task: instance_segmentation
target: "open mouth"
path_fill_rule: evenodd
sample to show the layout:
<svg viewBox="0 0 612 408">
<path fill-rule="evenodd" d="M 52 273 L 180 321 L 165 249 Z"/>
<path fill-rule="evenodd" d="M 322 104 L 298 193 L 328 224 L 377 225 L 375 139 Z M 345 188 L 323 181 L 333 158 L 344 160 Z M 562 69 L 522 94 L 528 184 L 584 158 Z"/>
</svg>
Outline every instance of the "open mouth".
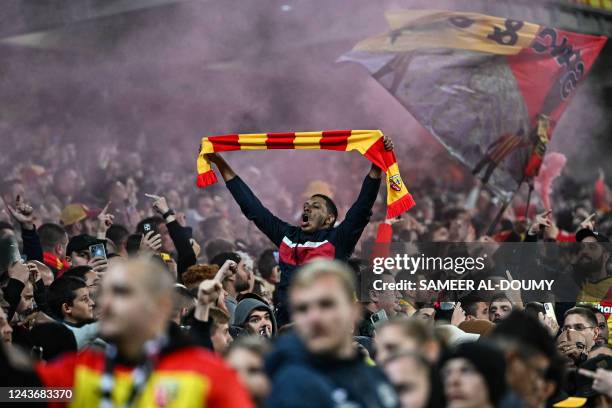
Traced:
<svg viewBox="0 0 612 408">
<path fill-rule="evenodd" d="M 301 227 L 303 228 L 307 227 L 309 223 L 309 219 L 308 214 L 304 213 L 302 215 L 302 220 Z"/>
</svg>

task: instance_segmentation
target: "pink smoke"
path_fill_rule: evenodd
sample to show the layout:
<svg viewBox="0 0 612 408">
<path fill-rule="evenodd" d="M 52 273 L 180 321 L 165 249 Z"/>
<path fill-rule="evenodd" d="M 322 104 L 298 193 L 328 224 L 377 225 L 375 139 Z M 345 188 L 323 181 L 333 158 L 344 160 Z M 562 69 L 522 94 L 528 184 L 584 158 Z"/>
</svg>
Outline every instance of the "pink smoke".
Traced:
<svg viewBox="0 0 612 408">
<path fill-rule="evenodd" d="M 553 152 L 545 155 L 539 174 L 535 179 L 535 189 L 539 194 L 545 209 L 547 210 L 551 209 L 550 200 L 551 189 L 553 181 L 560 176 L 562 171 L 566 164 L 567 160 L 566 156 L 563 153 Z"/>
</svg>

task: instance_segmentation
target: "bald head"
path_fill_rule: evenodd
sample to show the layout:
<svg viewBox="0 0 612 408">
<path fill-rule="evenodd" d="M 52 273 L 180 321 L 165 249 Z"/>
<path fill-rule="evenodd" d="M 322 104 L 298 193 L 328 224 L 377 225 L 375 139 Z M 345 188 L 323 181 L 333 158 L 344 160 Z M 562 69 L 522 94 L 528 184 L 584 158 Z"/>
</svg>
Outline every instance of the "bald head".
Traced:
<svg viewBox="0 0 612 408">
<path fill-rule="evenodd" d="M 102 336 L 114 342 L 129 341 L 145 341 L 150 338 L 160 335 L 166 328 L 172 315 L 173 303 L 173 286 L 174 282 L 168 270 L 160 263 L 150 259 L 136 258 L 117 263 L 110 267 L 104 275 L 102 280 L 98 302 L 100 310 L 99 331 Z"/>
</svg>

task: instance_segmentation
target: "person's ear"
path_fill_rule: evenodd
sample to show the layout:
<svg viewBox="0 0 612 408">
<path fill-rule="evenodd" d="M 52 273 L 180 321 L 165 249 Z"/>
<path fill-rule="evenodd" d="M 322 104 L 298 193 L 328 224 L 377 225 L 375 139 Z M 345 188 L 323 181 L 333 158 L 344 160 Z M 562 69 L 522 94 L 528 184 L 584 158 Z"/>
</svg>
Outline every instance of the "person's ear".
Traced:
<svg viewBox="0 0 612 408">
<path fill-rule="evenodd" d="M 72 262 L 72 257 L 70 256 L 66 256 L 65 259 L 67 262 L 71 264 Z"/>
<path fill-rule="evenodd" d="M 598 326 L 596 325 L 594 328 L 594 334 L 593 341 L 595 341 L 595 339 L 599 336 L 600 332 L 600 330 Z"/>
<path fill-rule="evenodd" d="M 369 297 L 371 302 L 375 303 L 378 302 L 379 298 L 378 293 L 376 290 L 370 290 L 369 293 Z"/>
<path fill-rule="evenodd" d="M 67 315 L 67 316 L 71 315 L 72 306 L 68 305 L 67 303 L 63 303 L 61 306 L 61 310 L 63 315 Z"/>
</svg>

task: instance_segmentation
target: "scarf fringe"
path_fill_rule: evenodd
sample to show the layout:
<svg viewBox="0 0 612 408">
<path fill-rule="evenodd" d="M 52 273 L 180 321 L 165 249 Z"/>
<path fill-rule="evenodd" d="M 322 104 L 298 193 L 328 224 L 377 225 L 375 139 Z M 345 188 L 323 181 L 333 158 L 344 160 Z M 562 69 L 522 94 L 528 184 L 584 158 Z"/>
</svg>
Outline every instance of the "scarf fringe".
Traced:
<svg viewBox="0 0 612 408">
<path fill-rule="evenodd" d="M 389 219 L 394 218 L 407 211 L 415 205 L 415 202 L 413 198 L 410 193 L 409 193 L 397 200 L 391 203 L 388 203 L 387 208 L 387 213 L 386 218 Z"/>
<path fill-rule="evenodd" d="M 211 185 L 217 182 L 217 177 L 213 169 L 210 170 L 202 174 L 198 174 L 197 181 L 197 185 L 199 188 L 203 188 L 207 186 Z"/>
</svg>

